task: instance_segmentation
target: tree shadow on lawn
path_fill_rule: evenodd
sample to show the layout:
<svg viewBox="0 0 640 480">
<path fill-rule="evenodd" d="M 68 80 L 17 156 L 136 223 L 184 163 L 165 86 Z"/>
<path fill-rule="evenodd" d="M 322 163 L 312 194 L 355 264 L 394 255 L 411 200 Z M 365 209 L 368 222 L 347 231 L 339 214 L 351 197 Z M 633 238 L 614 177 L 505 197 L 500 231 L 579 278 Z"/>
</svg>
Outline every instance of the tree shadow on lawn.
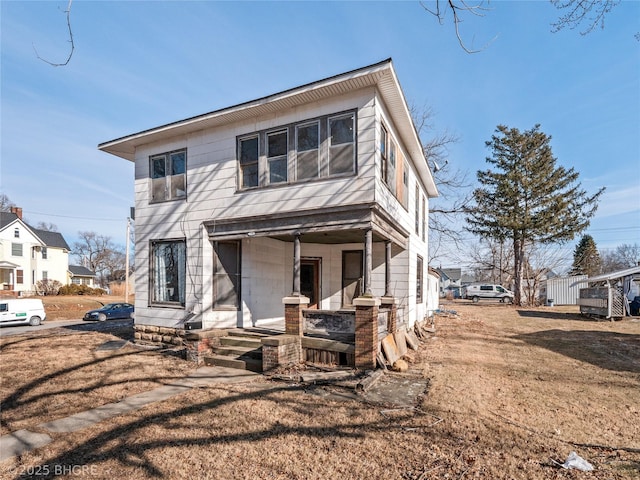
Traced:
<svg viewBox="0 0 640 480">
<path fill-rule="evenodd" d="M 588 330 L 567 330 L 553 329 L 517 335 L 512 337 L 532 345 L 543 348 L 592 365 L 612 371 L 640 373 L 640 335 Z"/>
<path fill-rule="evenodd" d="M 151 453 L 166 448 L 192 448 L 206 446 L 215 451 L 215 445 L 227 445 L 231 443 L 258 442 L 274 438 L 284 438 L 288 436 L 300 436 L 319 439 L 338 438 L 358 439 L 373 431 L 386 431 L 401 422 L 399 418 L 387 419 L 383 417 L 375 421 L 363 421 L 345 424 L 307 426 L 296 424 L 287 425 L 275 419 L 273 423 L 260 429 L 223 433 L 213 428 L 206 434 L 195 433 L 190 436 L 179 435 L 150 438 L 141 435 L 141 431 L 152 426 L 173 431 L 193 428 L 191 416 L 202 414 L 242 401 L 270 401 L 282 408 L 284 400 L 278 395 L 283 392 L 308 393 L 309 385 L 271 385 L 248 392 L 230 392 L 221 398 L 185 405 L 159 413 L 152 413 L 94 435 L 72 449 L 44 461 L 43 465 L 90 465 L 110 459 L 117 461 L 124 468 L 143 469 L 145 478 L 166 478 L 166 474 L 154 461 Z M 302 411 L 307 413 L 317 407 L 316 397 L 310 396 L 307 401 L 301 401 L 301 397 L 297 396 L 290 401 L 284 401 L 293 412 Z M 20 476 L 15 479 L 34 478 L 42 479 L 55 478 L 53 474 L 36 476 Z M 405 416 L 413 417 L 413 411 L 406 410 Z M 47 472 L 34 466 L 30 471 Z"/>
</svg>

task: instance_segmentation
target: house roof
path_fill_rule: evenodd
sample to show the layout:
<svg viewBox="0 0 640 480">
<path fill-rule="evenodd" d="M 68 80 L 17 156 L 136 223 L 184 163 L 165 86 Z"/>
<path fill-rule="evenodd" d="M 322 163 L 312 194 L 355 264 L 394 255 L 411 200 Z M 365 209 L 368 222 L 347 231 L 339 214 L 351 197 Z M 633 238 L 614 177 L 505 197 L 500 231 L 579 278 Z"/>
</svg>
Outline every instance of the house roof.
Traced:
<svg viewBox="0 0 640 480">
<path fill-rule="evenodd" d="M 438 195 L 436 186 L 424 155 L 423 149 L 408 106 L 394 70 L 391 58 L 381 62 L 287 90 L 254 100 L 153 128 L 102 143 L 97 147 L 101 150 L 131 161 L 135 161 L 135 151 L 138 146 L 180 135 L 273 113 L 357 90 L 369 86 L 376 86 L 386 105 L 399 134 L 415 166 L 429 196 L 434 197 Z"/>
<path fill-rule="evenodd" d="M 83 266 L 77 265 L 69 265 L 69 270 L 73 276 L 94 277 L 96 276 L 94 272 Z"/>
<path fill-rule="evenodd" d="M 70 248 L 63 236 L 58 232 L 53 232 L 34 228 L 27 224 L 14 213 L 10 212 L 0 212 L 0 231 L 17 221 L 21 223 L 33 233 L 37 238 L 41 240 L 44 245 L 48 247 L 53 247 L 62 248 L 70 251 Z"/>
<path fill-rule="evenodd" d="M 55 232 L 37 229 L 30 229 L 44 242 L 47 247 L 54 247 L 61 248 L 65 249 L 69 251 L 71 250 L 69 246 L 63 236 L 59 232 Z"/>
</svg>

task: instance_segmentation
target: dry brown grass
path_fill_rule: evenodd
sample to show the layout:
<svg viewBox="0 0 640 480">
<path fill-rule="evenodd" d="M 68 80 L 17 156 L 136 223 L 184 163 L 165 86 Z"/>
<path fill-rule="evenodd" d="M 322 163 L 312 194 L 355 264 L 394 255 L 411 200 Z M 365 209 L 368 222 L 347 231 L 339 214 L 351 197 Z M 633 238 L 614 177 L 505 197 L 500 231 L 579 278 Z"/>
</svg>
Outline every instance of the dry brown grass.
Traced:
<svg viewBox="0 0 640 480">
<path fill-rule="evenodd" d="M 75 433 L 54 436 L 54 443 L 0 465 L 1 478 L 15 478 L 34 466 L 85 465 L 88 478 L 247 479 L 429 479 L 433 478 L 574 479 L 631 479 L 640 477 L 640 322 L 631 320 L 613 323 L 580 320 L 574 310 L 559 307 L 528 310 L 490 304 L 455 304 L 459 317 L 437 317 L 437 335 L 423 344 L 411 368 L 430 379 L 430 389 L 414 410 L 405 408 L 383 416 L 383 406 L 316 395 L 316 388 L 260 380 L 244 385 L 221 385 L 199 388 Z M 29 428 L 46 419 L 27 404 L 40 401 L 34 391 L 54 402 L 62 395 L 78 409 L 114 400 L 128 392 L 118 390 L 130 376 L 137 388 L 146 376 L 161 379 L 182 374 L 182 362 L 147 353 L 135 353 L 98 362 L 72 381 L 48 382 L 49 376 L 82 363 L 92 363 L 97 358 L 93 348 L 105 339 L 104 334 L 81 335 L 82 342 L 56 342 L 60 358 L 74 348 L 85 351 L 84 356 L 61 361 L 47 375 L 40 370 L 46 362 L 26 362 L 31 375 L 6 387 L 4 380 L 12 370 L 4 360 L 5 350 L 35 351 L 54 339 L 22 338 L 22 342 L 2 340 L 2 399 L 19 392 L 22 404 L 1 413 L 11 427 Z M 597 467 L 592 473 L 558 469 L 551 460 L 563 461 L 573 449 Z M 86 385 L 82 394 L 66 392 L 73 383 Z"/>
<path fill-rule="evenodd" d="M 80 295 L 71 295 L 69 296 L 59 295 L 53 296 L 41 296 L 36 298 L 42 299 L 47 317 L 47 321 L 60 320 L 75 320 L 83 318 L 85 312 L 94 309 L 99 308 L 105 304 L 124 301 L 124 295 L 104 295 L 100 296 Z M 133 297 L 129 296 L 129 303 L 133 303 Z"/>
</svg>

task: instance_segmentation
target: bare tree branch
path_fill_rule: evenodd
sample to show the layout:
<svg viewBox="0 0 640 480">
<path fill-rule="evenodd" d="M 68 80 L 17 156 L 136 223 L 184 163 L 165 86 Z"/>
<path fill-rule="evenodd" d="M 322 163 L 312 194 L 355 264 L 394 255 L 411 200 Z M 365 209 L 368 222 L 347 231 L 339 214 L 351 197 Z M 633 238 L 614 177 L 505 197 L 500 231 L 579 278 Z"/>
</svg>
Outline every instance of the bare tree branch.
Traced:
<svg viewBox="0 0 640 480">
<path fill-rule="evenodd" d="M 478 49 L 469 48 L 463 39 L 460 30 L 460 25 L 463 21 L 463 16 L 465 12 L 480 17 L 484 17 L 484 12 L 491 10 L 486 7 L 484 1 L 480 1 L 475 4 L 471 4 L 464 0 L 446 0 L 446 7 L 441 8 L 441 0 L 435 0 L 435 10 L 428 8 L 423 1 L 419 2 L 425 11 L 436 17 L 442 26 L 445 22 L 445 18 L 447 11 L 451 12 L 453 16 L 453 22 L 457 39 L 459 44 L 464 51 L 468 53 L 478 53 L 487 48 L 489 44 L 495 40 L 495 38 L 486 43 L 482 48 Z"/>
<path fill-rule="evenodd" d="M 594 30 L 598 25 L 604 30 L 604 18 L 612 9 L 620 3 L 621 0 L 551 0 L 551 3 L 559 10 L 568 10 L 568 12 L 560 17 L 557 22 L 552 24 L 554 34 L 566 27 L 572 30 L 586 23 L 586 28 L 579 33 L 582 35 L 586 35 Z"/>
<path fill-rule="evenodd" d="M 70 19 L 71 8 L 73 0 L 69 0 L 67 8 L 64 12 L 66 15 L 67 24 L 69 35 L 69 41 L 71 45 L 69 54 L 65 62 L 61 63 L 55 63 L 41 57 L 36 49 L 35 44 L 33 47 L 37 58 L 42 61 L 54 67 L 65 66 L 68 64 L 71 59 L 74 52 L 75 47 Z"/>
</svg>

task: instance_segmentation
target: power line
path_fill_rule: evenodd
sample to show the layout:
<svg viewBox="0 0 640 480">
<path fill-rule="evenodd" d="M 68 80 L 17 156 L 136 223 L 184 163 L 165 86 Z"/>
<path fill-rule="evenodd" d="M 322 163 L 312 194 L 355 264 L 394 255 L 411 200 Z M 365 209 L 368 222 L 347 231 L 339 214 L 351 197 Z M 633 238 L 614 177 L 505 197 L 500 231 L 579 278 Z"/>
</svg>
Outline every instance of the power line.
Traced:
<svg viewBox="0 0 640 480">
<path fill-rule="evenodd" d="M 89 217 L 84 217 L 64 215 L 44 213 L 40 212 L 29 211 L 25 211 L 24 214 L 35 215 L 42 215 L 52 217 L 68 218 L 72 219 L 89 220 L 100 221 L 121 222 L 127 219 L 126 218 L 114 219 L 101 218 Z"/>
</svg>

